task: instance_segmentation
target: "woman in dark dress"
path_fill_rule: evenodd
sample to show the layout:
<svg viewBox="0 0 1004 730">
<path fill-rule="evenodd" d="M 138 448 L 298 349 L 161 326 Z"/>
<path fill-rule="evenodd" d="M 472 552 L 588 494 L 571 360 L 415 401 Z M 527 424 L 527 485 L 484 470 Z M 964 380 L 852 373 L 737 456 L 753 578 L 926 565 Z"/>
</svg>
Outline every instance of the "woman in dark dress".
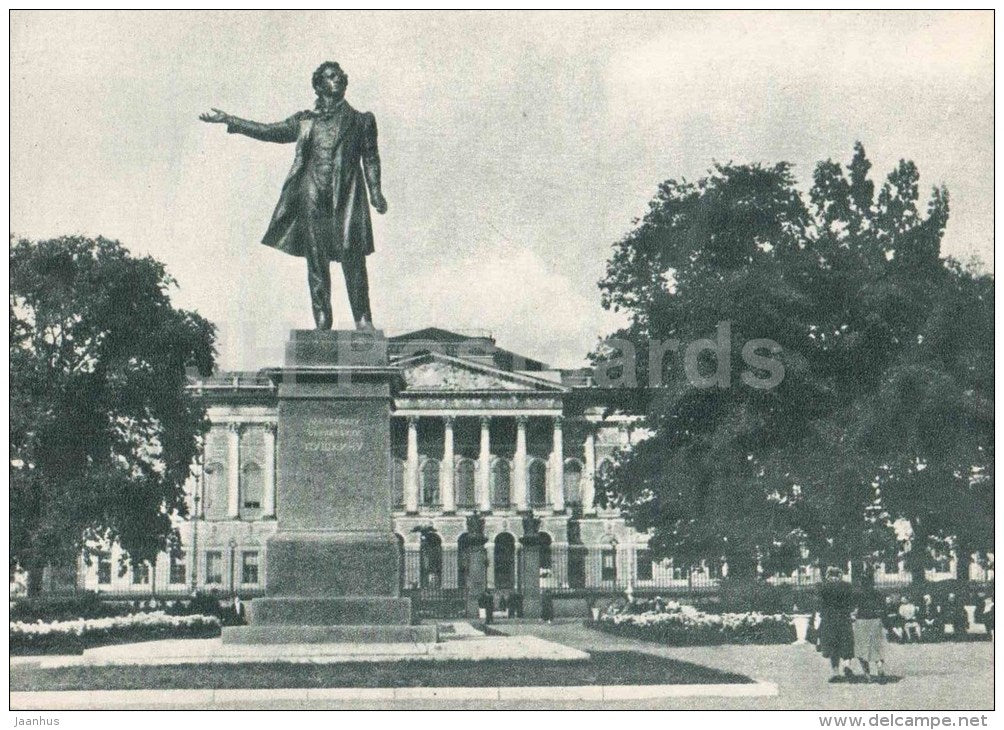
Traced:
<svg viewBox="0 0 1004 730">
<path fill-rule="evenodd" d="M 840 679 L 842 664 L 844 675 L 849 676 L 853 674 L 849 662 L 855 655 L 851 614 L 855 606 L 855 594 L 852 586 L 844 581 L 841 569 L 831 566 L 826 572 L 826 578 L 820 589 L 820 606 L 819 649 L 830 661 L 832 675 L 830 682 Z"/>
</svg>

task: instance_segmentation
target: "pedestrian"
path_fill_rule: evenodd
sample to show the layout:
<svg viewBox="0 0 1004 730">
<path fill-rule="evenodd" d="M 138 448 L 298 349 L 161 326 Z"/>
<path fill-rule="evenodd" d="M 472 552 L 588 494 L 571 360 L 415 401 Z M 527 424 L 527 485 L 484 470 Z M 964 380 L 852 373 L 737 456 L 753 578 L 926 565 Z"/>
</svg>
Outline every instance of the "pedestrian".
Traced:
<svg viewBox="0 0 1004 730">
<path fill-rule="evenodd" d="M 903 642 L 908 643 L 912 634 L 918 643 L 921 639 L 921 627 L 918 618 L 919 611 L 917 606 L 906 596 L 904 596 L 899 607 L 898 612 L 902 620 L 903 634 Z"/>
<path fill-rule="evenodd" d="M 951 625 L 952 628 L 951 633 L 955 640 L 966 640 L 968 632 L 968 619 L 963 602 L 959 600 L 954 592 L 949 592 L 943 609 L 944 627 L 943 631 L 947 634 L 947 626 Z"/>
<path fill-rule="evenodd" d="M 895 596 L 890 595 L 885 597 L 885 614 L 883 624 L 888 633 L 899 642 L 903 643 L 903 630 L 902 626 L 903 622 L 899 614 L 898 608 L 899 604 Z"/>
<path fill-rule="evenodd" d="M 490 624 L 492 622 L 494 607 L 494 600 L 490 591 L 486 588 L 480 595 L 478 599 L 478 605 L 479 611 L 486 625 Z"/>
<path fill-rule="evenodd" d="M 935 602 L 930 594 L 924 594 L 918 614 L 918 618 L 921 625 L 921 634 L 924 639 L 928 641 L 936 641 L 940 638 L 939 634 L 943 634 L 943 630 L 942 613 L 940 604 Z"/>
<path fill-rule="evenodd" d="M 831 670 L 830 682 L 840 681 L 841 673 L 848 678 L 854 675 L 849 663 L 854 656 L 854 639 L 851 616 L 855 601 L 853 588 L 843 580 L 843 573 L 839 568 L 831 566 L 826 570 L 825 579 L 820 589 L 820 610 L 821 618 L 819 630 L 820 637 L 819 648 L 823 656 L 829 659 Z"/>
<path fill-rule="evenodd" d="M 995 622 L 994 615 L 994 600 L 991 594 L 984 599 L 984 603 L 980 615 L 981 621 L 984 625 L 992 643 L 994 639 L 994 626 Z"/>
<path fill-rule="evenodd" d="M 855 654 L 861 665 L 864 674 L 869 680 L 883 682 L 885 678 L 885 634 L 883 623 L 885 612 L 885 602 L 875 589 L 872 575 L 866 572 L 861 579 L 856 598 L 856 611 L 853 625 L 854 647 Z"/>
</svg>

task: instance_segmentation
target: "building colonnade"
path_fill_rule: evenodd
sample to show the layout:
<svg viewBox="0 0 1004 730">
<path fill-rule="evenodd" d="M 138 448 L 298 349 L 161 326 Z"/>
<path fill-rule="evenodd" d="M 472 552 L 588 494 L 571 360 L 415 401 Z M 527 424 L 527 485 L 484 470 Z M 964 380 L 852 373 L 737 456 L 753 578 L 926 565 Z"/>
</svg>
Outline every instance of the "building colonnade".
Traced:
<svg viewBox="0 0 1004 730">
<path fill-rule="evenodd" d="M 194 494 L 195 512 L 200 518 L 237 520 L 246 519 L 274 519 L 276 514 L 276 421 L 231 420 L 214 422 L 207 439 L 208 444 L 215 442 L 221 435 L 225 437 L 225 454 L 207 448 Z M 246 443 L 253 433 L 256 437 L 255 444 Z"/>
<path fill-rule="evenodd" d="M 527 512 L 534 508 L 545 508 L 561 514 L 574 503 L 588 513 L 594 513 L 596 460 L 595 435 L 587 422 L 584 438 L 575 453 L 566 451 L 564 420 L 560 414 L 544 416 L 550 425 L 549 447 L 546 457 L 531 454 L 528 445 L 528 420 L 542 418 L 537 414 L 459 416 L 447 413 L 440 415 L 395 415 L 406 424 L 404 458 L 395 461 L 396 509 L 415 515 L 423 508 L 433 508 L 446 514 L 475 510 L 486 513 L 503 509 Z M 457 450 L 457 429 L 459 419 L 476 421 L 477 434 L 475 455 L 464 455 Z M 492 429 L 494 424 L 506 421 L 516 424 L 511 448 L 492 448 Z M 424 427 L 436 430 L 437 442 L 433 455 L 420 450 L 419 421 Z"/>
</svg>

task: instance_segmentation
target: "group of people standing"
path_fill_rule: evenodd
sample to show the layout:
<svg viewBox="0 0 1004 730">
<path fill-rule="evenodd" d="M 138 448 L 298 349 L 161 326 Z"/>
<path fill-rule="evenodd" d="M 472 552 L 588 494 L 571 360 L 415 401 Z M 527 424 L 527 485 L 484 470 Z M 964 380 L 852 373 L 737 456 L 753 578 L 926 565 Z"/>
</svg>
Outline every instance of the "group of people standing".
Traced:
<svg viewBox="0 0 1004 730">
<path fill-rule="evenodd" d="M 875 589 L 872 581 L 865 577 L 856 587 L 844 581 L 842 570 L 830 566 L 820 589 L 819 632 L 818 647 L 824 657 L 829 659 L 831 670 L 831 682 L 854 674 L 850 662 L 857 658 L 866 677 L 881 680 L 885 675 L 885 629 L 883 623 L 885 616 L 885 602 Z"/>
<path fill-rule="evenodd" d="M 820 588 L 820 599 L 817 647 L 830 662 L 832 682 L 853 676 L 852 662 L 857 659 L 866 679 L 881 681 L 885 679 L 886 633 L 902 642 L 942 639 L 951 634 L 962 637 L 968 634 L 969 622 L 964 605 L 951 593 L 939 604 L 926 594 L 920 607 L 905 596 L 898 601 L 892 596 L 884 597 L 875 589 L 872 576 L 866 572 L 855 585 L 845 581 L 840 568 L 830 567 Z M 977 616 L 992 637 L 994 628 L 993 601 L 990 597 L 977 606 Z"/>
<path fill-rule="evenodd" d="M 500 610 L 505 618 L 523 618 L 523 596 L 516 591 L 509 594 L 501 594 L 497 609 L 494 594 L 486 588 L 478 597 L 478 607 L 485 622 L 490 624 L 496 610 Z"/>
</svg>

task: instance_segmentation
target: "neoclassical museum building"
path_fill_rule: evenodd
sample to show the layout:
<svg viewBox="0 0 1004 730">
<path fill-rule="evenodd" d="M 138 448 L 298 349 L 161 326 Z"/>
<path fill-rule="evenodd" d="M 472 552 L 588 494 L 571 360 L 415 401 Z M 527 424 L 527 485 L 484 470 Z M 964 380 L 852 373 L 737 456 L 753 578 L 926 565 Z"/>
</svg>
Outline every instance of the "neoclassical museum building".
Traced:
<svg viewBox="0 0 1004 730">
<path fill-rule="evenodd" d="M 630 528 L 617 512 L 595 505 L 597 476 L 609 465 L 616 451 L 642 436 L 636 427 L 644 393 L 595 386 L 589 369 L 561 370 L 506 350 L 484 333 L 472 336 L 431 328 L 389 338 L 391 364 L 401 369 L 404 384 L 395 397 L 391 428 L 395 495 L 393 526 L 400 544 L 402 590 L 414 596 L 461 597 L 466 583 L 464 559 L 468 517 L 478 515 L 484 518 L 488 588 L 503 596 L 520 584 L 518 553 L 526 514 L 538 518 L 542 541 L 540 583 L 544 590 L 584 594 L 715 581 L 717 565 L 710 563 L 683 571 L 668 561 L 653 562 L 645 536 Z M 276 528 L 276 457 L 277 389 L 266 369 L 257 373 L 235 372 L 192 382 L 191 387 L 206 400 L 211 425 L 202 459 L 189 483 L 191 518 L 178 524 L 184 550 L 182 557 L 161 556 L 156 565 L 135 565 L 122 573 L 117 550 L 90 565 L 80 562 L 77 586 L 101 592 L 166 596 L 208 592 L 249 597 L 263 591 L 266 541 Z"/>
<path fill-rule="evenodd" d="M 526 516 L 539 520 L 539 588 L 563 599 L 566 610 L 583 611 L 591 598 L 616 593 L 714 589 L 727 571 L 727 564 L 713 557 L 694 565 L 675 564 L 672 559 L 653 560 L 647 536 L 631 528 L 617 510 L 595 504 L 597 477 L 613 463 L 614 455 L 646 436 L 639 423 L 648 398 L 645 389 L 599 387 L 590 369 L 562 370 L 503 349 L 486 333 L 471 335 L 429 328 L 389 338 L 390 363 L 401 370 L 403 385 L 395 396 L 391 427 L 395 500 L 392 524 L 399 543 L 401 589 L 424 614 L 464 611 L 470 517 L 484 519 L 488 587 L 500 601 L 532 577 L 519 574 Z M 245 599 L 264 593 L 265 550 L 283 505 L 276 500 L 277 386 L 266 369 L 258 372 L 231 372 L 192 382 L 190 387 L 206 401 L 210 426 L 201 463 L 196 464 L 188 484 L 190 518 L 178 523 L 183 550 L 179 556 L 161 555 L 155 565 L 129 563 L 113 545 L 101 559 L 78 563 L 75 573 L 49 577 L 51 589 L 86 589 L 121 597 L 178 597 L 201 593 Z M 818 567 L 807 564 L 792 574 L 767 578 L 772 582 L 811 584 L 819 580 Z M 884 566 L 876 578 L 889 585 L 906 584 L 910 577 L 903 564 Z M 927 571 L 931 581 L 955 576 L 955 558 L 947 558 L 944 566 Z M 988 579 L 974 562 L 971 578 Z"/>
</svg>

